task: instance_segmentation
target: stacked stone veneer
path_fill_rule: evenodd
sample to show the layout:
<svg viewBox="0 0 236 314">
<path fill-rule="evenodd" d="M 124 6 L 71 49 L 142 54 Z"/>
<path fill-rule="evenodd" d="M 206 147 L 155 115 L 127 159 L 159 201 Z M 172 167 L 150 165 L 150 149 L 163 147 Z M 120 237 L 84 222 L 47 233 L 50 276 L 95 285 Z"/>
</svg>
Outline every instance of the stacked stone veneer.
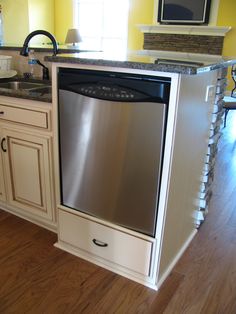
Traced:
<svg viewBox="0 0 236 314">
<path fill-rule="evenodd" d="M 144 33 L 144 44 L 143 49 L 148 50 L 153 50 L 174 51 L 178 52 L 199 53 L 217 55 L 221 55 L 222 53 L 224 37 L 222 36 L 195 35 L 177 34 L 155 33 Z"/>
<path fill-rule="evenodd" d="M 213 105 L 210 115 L 211 124 L 210 125 L 209 135 L 208 146 L 205 158 L 205 162 L 201 178 L 201 182 L 200 187 L 198 203 L 199 207 L 195 219 L 196 226 L 199 227 L 208 212 L 208 208 L 209 204 L 212 194 L 212 185 L 214 177 L 214 169 L 215 161 L 218 149 L 218 141 L 220 137 L 221 133 L 222 123 L 224 113 L 223 102 L 224 95 L 227 83 L 226 74 L 227 76 L 227 68 L 223 68 L 218 70 L 215 99 Z"/>
</svg>

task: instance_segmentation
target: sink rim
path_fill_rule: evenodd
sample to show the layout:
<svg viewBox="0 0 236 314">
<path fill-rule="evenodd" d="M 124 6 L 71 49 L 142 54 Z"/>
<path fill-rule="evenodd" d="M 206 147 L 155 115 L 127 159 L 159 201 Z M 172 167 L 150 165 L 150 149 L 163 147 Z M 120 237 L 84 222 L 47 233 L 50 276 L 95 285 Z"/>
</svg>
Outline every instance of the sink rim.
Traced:
<svg viewBox="0 0 236 314">
<path fill-rule="evenodd" d="M 48 85 L 44 86 L 41 86 L 33 88 L 26 90 L 30 93 L 35 93 L 46 94 L 51 93 L 52 89 L 52 87 Z"/>
<path fill-rule="evenodd" d="M 29 91 L 42 88 L 47 88 L 47 87 L 51 88 L 51 84 L 47 81 L 32 80 L 14 79 L 16 80 L 9 80 L 0 82 L 0 87 L 1 91 L 2 89 L 10 91 Z"/>
<path fill-rule="evenodd" d="M 0 80 L 0 94 L 5 93 L 6 93 L 11 96 L 16 95 L 14 96 L 21 95 L 27 95 L 33 97 L 37 96 L 50 95 L 52 94 L 52 85 L 51 80 L 41 80 L 40 78 L 36 79 L 31 79 L 33 78 L 28 79 L 19 77 L 18 77 L 13 78 Z"/>
</svg>

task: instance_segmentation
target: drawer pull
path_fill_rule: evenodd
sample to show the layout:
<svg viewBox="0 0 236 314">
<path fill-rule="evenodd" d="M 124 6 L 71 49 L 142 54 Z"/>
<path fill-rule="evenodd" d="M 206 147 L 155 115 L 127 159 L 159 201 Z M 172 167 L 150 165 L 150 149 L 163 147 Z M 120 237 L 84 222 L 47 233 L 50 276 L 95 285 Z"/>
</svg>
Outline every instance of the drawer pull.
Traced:
<svg viewBox="0 0 236 314">
<path fill-rule="evenodd" d="M 3 115 L 4 113 L 4 111 L 0 111 L 0 115 Z"/>
<path fill-rule="evenodd" d="M 7 152 L 7 151 L 4 147 L 4 143 L 6 140 L 6 138 L 3 138 L 1 141 L 1 148 L 3 152 Z"/>
<path fill-rule="evenodd" d="M 94 239 L 92 240 L 94 244 L 100 247 L 107 247 L 108 245 L 108 244 L 103 242 L 96 239 Z"/>
</svg>

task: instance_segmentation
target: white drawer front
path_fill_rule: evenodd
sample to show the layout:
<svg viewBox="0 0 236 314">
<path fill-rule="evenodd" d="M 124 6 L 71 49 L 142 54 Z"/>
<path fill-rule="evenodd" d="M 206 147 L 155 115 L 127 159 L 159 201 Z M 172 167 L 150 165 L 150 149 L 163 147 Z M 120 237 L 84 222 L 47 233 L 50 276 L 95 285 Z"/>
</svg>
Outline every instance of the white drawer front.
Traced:
<svg viewBox="0 0 236 314">
<path fill-rule="evenodd" d="M 63 211 L 60 211 L 59 216 L 59 239 L 76 247 L 96 255 L 104 259 L 122 266 L 148 277 L 150 269 L 150 261 L 152 249 L 152 242 L 147 241 L 122 232 L 102 225 Z M 94 243 L 94 241 L 98 244 L 108 246 L 99 246 Z"/>
<path fill-rule="evenodd" d="M 48 112 L 33 110 L 10 106 L 4 105 L 0 105 L 0 112 L 1 112 L 0 116 L 0 120 L 4 120 L 12 122 L 15 122 L 29 126 L 34 126 L 47 129 L 48 127 Z"/>
</svg>

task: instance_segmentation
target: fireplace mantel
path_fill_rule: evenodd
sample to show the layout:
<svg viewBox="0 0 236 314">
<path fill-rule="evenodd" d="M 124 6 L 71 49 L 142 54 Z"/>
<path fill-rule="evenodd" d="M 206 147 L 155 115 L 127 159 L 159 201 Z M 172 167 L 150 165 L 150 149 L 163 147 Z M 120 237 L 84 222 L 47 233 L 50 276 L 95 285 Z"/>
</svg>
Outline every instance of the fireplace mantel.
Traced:
<svg viewBox="0 0 236 314">
<path fill-rule="evenodd" d="M 224 37 L 228 31 L 230 31 L 231 27 L 227 26 L 209 26 L 187 25 L 148 25 L 140 24 L 136 26 L 140 29 L 141 32 L 146 33 L 155 33 L 176 34 L 180 34 L 195 35 L 216 36 L 222 36 Z"/>
</svg>

